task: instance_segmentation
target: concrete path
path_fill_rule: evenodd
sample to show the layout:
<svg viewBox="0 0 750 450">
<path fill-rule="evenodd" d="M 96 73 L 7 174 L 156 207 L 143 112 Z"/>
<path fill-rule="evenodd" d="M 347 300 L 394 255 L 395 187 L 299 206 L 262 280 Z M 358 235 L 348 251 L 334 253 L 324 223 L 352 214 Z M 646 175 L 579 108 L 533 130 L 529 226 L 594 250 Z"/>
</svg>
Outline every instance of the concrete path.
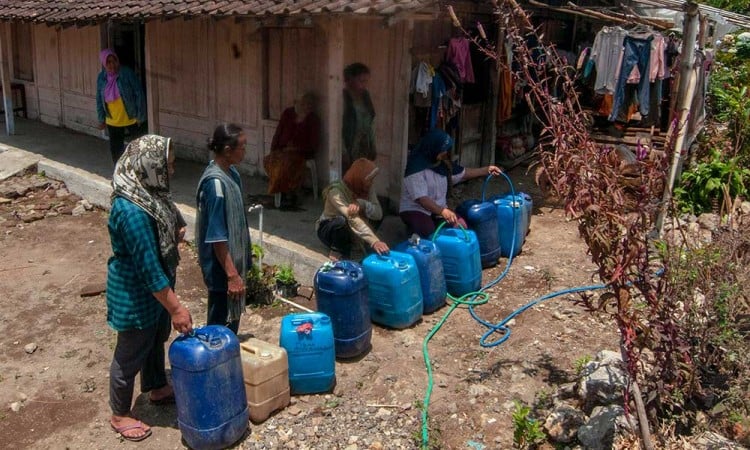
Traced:
<svg viewBox="0 0 750 450">
<path fill-rule="evenodd" d="M 65 182 L 69 190 L 96 205 L 108 209 L 109 203 L 111 172 L 113 168 L 106 141 L 91 136 L 29 120 L 16 118 L 16 135 L 0 134 L 0 180 L 10 176 L 36 164 L 37 170 L 52 178 Z M 287 263 L 292 265 L 299 281 L 305 285 L 311 285 L 315 271 L 326 261 L 326 249 L 319 241 L 314 231 L 314 224 L 322 208 L 322 202 L 308 194 L 301 201 L 301 207 L 296 211 L 284 211 L 267 208 L 263 210 L 263 245 L 265 253 L 264 261 L 272 264 Z M 171 180 L 171 189 L 176 203 L 188 222 L 188 238 L 192 240 L 195 217 L 195 188 L 205 165 L 185 160 L 177 160 L 175 177 Z M 267 183 L 262 177 L 244 177 L 243 181 L 246 193 L 252 199 L 266 192 Z M 260 243 L 259 222 L 260 216 L 257 210 L 248 215 L 253 243 Z"/>
</svg>

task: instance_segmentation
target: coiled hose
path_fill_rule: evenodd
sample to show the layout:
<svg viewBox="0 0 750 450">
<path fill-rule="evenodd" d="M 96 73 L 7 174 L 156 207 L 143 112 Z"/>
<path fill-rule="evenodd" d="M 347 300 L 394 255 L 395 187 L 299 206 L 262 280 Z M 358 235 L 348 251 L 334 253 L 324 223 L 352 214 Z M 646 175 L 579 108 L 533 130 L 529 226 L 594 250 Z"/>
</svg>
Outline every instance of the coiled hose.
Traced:
<svg viewBox="0 0 750 450">
<path fill-rule="evenodd" d="M 478 291 L 468 293 L 457 298 L 448 293 L 448 298 L 451 304 L 446 312 L 425 337 L 422 347 L 422 351 L 428 378 L 427 387 L 422 406 L 422 449 L 429 449 L 429 433 L 428 410 L 434 383 L 432 367 L 428 351 L 428 343 L 444 324 L 455 309 L 461 305 L 467 306 L 470 314 L 476 321 L 489 329 L 482 336 L 480 340 L 480 346 L 487 348 L 499 346 L 510 338 L 511 330 L 507 324 L 514 318 L 525 311 L 544 301 L 567 294 L 602 289 L 608 287 L 602 284 L 565 289 L 545 295 L 534 300 L 517 309 L 497 324 L 490 323 L 479 317 L 474 309 L 477 306 L 488 303 L 489 295 L 486 290 L 498 284 L 507 274 L 511 266 L 514 252 L 511 250 L 505 268 L 501 274 Z M 516 222 L 517 208 L 513 207 L 513 228 L 511 249 L 515 248 L 517 220 Z M 501 173 L 509 184 L 513 199 L 516 195 L 512 181 L 505 173 Z M 442 222 L 433 235 L 433 240 L 446 224 Z M 500 335 L 496 340 L 488 342 L 491 336 L 496 333 Z M 491 174 L 485 181 L 485 186 L 492 176 Z"/>
</svg>

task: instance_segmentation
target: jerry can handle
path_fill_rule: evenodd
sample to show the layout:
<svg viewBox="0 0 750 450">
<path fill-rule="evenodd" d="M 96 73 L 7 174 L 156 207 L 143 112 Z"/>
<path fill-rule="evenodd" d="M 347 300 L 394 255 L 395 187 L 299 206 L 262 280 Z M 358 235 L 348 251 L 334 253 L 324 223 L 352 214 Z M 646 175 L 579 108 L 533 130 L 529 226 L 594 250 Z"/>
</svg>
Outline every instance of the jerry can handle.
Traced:
<svg viewBox="0 0 750 450">
<path fill-rule="evenodd" d="M 220 336 L 214 336 L 210 337 L 205 333 L 197 332 L 193 332 L 193 336 L 202 341 L 208 344 L 208 348 L 216 348 L 221 346 L 222 340 Z"/>
<path fill-rule="evenodd" d="M 488 184 L 491 179 L 496 176 L 490 174 L 486 178 L 482 186 L 482 191 L 481 202 L 485 202 L 486 198 L 486 189 Z M 514 186 L 509 176 L 504 172 L 499 173 L 504 177 L 510 187 L 514 199 L 516 194 L 515 191 Z"/>
<path fill-rule="evenodd" d="M 437 227 L 430 240 L 434 241 L 436 236 L 438 236 L 443 227 L 448 223 L 444 221 Z M 467 232 L 465 227 L 459 223 L 458 222 L 458 226 L 463 232 L 465 241 L 469 243 L 470 239 Z"/>
</svg>

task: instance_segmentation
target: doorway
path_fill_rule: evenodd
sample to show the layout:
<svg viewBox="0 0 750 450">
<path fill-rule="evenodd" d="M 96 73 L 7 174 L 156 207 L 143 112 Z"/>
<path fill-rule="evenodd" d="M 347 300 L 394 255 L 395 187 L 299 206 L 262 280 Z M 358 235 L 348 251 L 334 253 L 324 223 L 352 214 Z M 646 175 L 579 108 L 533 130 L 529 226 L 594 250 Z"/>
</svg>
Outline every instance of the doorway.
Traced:
<svg viewBox="0 0 750 450">
<path fill-rule="evenodd" d="M 140 79 L 144 94 L 146 96 L 145 44 L 145 26 L 143 23 L 121 22 L 114 22 L 110 21 L 103 26 L 101 39 L 102 43 L 102 48 L 109 48 L 115 51 L 122 65 L 129 67 L 133 70 Z M 142 123 L 138 134 L 143 134 L 147 128 L 147 123 Z"/>
</svg>

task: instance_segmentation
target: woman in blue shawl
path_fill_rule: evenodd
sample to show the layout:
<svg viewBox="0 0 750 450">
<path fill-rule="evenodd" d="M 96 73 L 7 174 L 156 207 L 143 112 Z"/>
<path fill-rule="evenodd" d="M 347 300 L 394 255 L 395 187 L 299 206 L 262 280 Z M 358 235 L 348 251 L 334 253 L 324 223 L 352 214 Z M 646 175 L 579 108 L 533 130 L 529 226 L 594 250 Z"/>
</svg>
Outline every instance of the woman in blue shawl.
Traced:
<svg viewBox="0 0 750 450">
<path fill-rule="evenodd" d="M 402 220 L 407 226 L 410 234 L 415 233 L 425 238 L 430 236 L 442 220 L 453 226 L 463 222 L 447 205 L 448 187 L 469 179 L 490 175 L 498 175 L 503 171 L 498 167 L 493 165 L 476 168 L 466 168 L 450 160 L 450 150 L 453 146 L 453 139 L 442 130 L 434 128 L 425 135 L 409 153 L 402 186 L 399 212 Z"/>
</svg>

